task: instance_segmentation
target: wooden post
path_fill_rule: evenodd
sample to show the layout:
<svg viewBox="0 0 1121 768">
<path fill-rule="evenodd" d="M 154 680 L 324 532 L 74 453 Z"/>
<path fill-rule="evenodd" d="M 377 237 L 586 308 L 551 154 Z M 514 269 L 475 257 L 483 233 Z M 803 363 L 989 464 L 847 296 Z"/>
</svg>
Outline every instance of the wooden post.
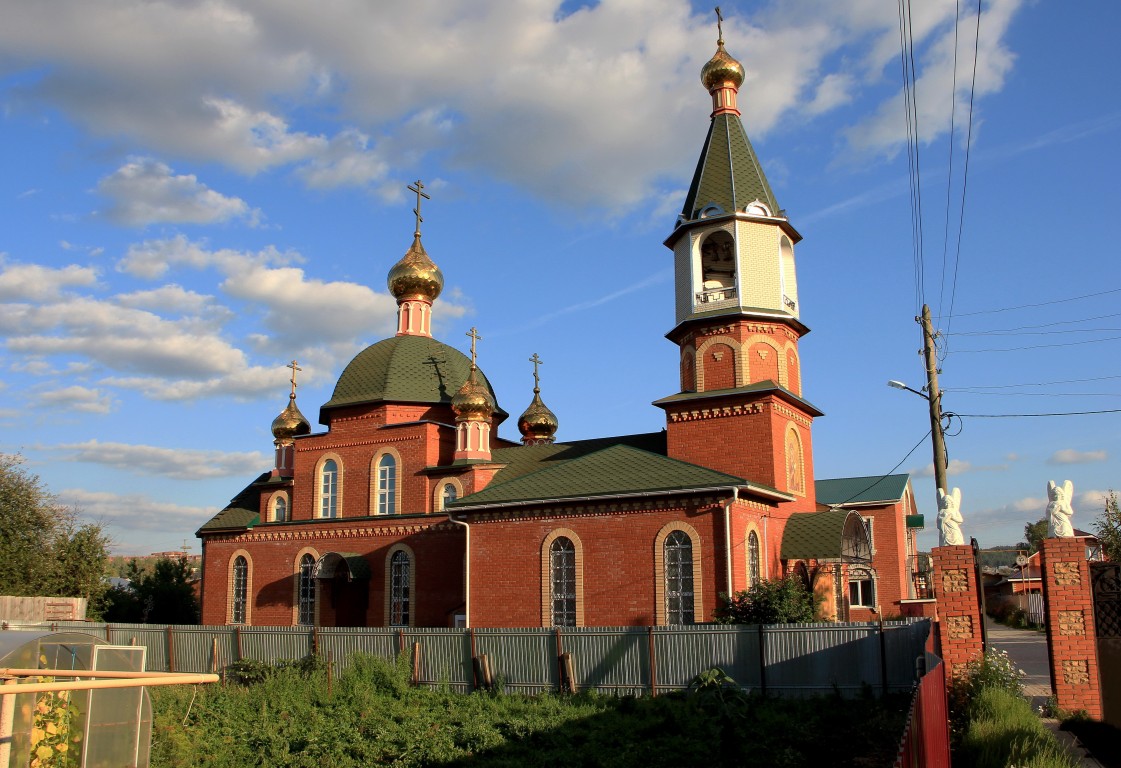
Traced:
<svg viewBox="0 0 1121 768">
<path fill-rule="evenodd" d="M 397 635 L 398 639 L 398 652 L 399 654 L 404 652 L 405 648 L 404 634 L 402 629 L 398 629 Z"/>
<path fill-rule="evenodd" d="M 106 641 L 111 643 L 111 625 L 107 622 L 105 626 Z"/>
<path fill-rule="evenodd" d="M 882 613 L 878 611 L 877 616 L 879 620 L 878 624 L 880 656 L 881 685 L 882 693 L 886 694 L 888 690 L 887 667 L 886 644 L 886 640 L 884 632 L 884 626 Z"/>
<path fill-rule="evenodd" d="M 333 652 L 328 650 L 327 657 L 327 680 L 328 698 L 332 698 L 333 662 Z"/>
<path fill-rule="evenodd" d="M 240 625 L 235 625 L 236 653 L 237 657 L 237 661 L 243 660 L 243 652 L 241 628 Z"/>
<path fill-rule="evenodd" d="M 759 658 L 760 680 L 760 693 L 765 696 L 767 691 L 766 678 L 766 657 L 765 634 L 765 628 L 763 624 L 758 625 L 759 641 Z"/>
<path fill-rule="evenodd" d="M 413 665 L 412 678 L 412 682 L 415 687 L 420 684 L 420 642 L 414 641 L 412 648 L 412 659 Z"/>
<path fill-rule="evenodd" d="M 648 626 L 648 645 L 651 697 L 657 697 L 657 674 L 655 649 L 654 630 L 654 626 Z"/>
<path fill-rule="evenodd" d="M 173 633 L 170 625 L 168 625 L 165 630 L 168 659 L 168 667 L 170 672 L 175 672 L 174 646 Z"/>
<path fill-rule="evenodd" d="M 212 639 L 212 673 L 216 673 L 218 668 L 218 640 L 215 635 Z"/>
<path fill-rule="evenodd" d="M 558 691 L 563 691 L 565 687 L 564 682 L 564 666 L 563 657 L 564 653 L 561 635 L 559 627 L 554 629 L 557 657 Z"/>
<path fill-rule="evenodd" d="M 470 653 L 472 660 L 473 686 L 473 690 L 477 690 L 479 686 L 480 671 L 477 665 L 476 640 L 474 628 L 468 628 L 468 633 L 470 644 Z"/>
<path fill-rule="evenodd" d="M 576 687 L 573 661 L 570 653 L 564 653 L 561 657 L 561 667 L 563 672 L 563 676 L 565 689 L 569 694 L 576 694 Z"/>
</svg>

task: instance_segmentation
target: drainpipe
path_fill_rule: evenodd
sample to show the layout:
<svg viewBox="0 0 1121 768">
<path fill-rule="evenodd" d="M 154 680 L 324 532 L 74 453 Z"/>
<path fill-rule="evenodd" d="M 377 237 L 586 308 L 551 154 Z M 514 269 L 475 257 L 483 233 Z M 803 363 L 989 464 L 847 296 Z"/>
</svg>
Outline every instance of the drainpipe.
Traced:
<svg viewBox="0 0 1121 768">
<path fill-rule="evenodd" d="M 723 505 L 724 511 L 724 526 L 726 550 L 726 572 L 727 594 L 730 600 L 734 594 L 733 581 L 733 572 L 731 556 L 732 549 L 730 517 L 730 508 L 738 499 L 738 487 L 731 487 L 732 495 Z"/>
<path fill-rule="evenodd" d="M 768 580 L 770 579 L 769 568 L 769 564 L 768 527 L 768 515 L 763 515 L 762 517 L 764 525 L 763 535 L 764 561 L 764 578 Z"/>
<path fill-rule="evenodd" d="M 465 628 L 471 628 L 470 613 L 470 575 L 471 571 L 470 562 L 470 526 L 464 521 L 454 519 L 451 513 L 447 513 L 449 522 L 459 525 L 463 527 L 466 535 L 464 568 L 465 572 L 464 576 L 465 580 Z"/>
</svg>

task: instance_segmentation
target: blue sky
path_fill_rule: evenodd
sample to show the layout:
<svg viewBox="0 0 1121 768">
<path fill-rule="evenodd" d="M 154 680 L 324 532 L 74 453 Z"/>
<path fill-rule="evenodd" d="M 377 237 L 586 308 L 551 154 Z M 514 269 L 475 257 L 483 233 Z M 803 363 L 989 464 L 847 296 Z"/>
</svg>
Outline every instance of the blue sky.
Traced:
<svg viewBox="0 0 1121 768">
<path fill-rule="evenodd" d="M 425 207 L 424 243 L 447 280 L 435 314 L 434 335 L 466 351 L 466 330 L 480 328 L 480 361 L 507 412 L 519 414 L 532 397 L 532 353 L 541 355 L 542 395 L 560 419 L 560 440 L 658 430 L 664 415 L 649 402 L 677 391 L 676 349 L 662 336 L 673 326 L 671 253 L 664 248 L 707 130 L 710 101 L 697 78 L 716 41 L 712 8 L 668 0 L 588 4 L 469 2 L 390 4 L 280 0 L 165 3 L 0 0 L 0 420 L 0 452 L 19 452 L 60 499 L 105 524 L 121 554 L 177 548 L 203 522 L 272 461 L 270 422 L 286 403 L 289 359 L 301 362 L 299 405 L 313 423 L 346 362 L 361 348 L 393 333 L 394 303 L 385 291 L 385 274 L 410 244 L 413 223 L 406 183 L 422 178 L 433 198 Z M 805 238 L 797 250 L 802 318 L 813 330 L 802 342 L 804 395 L 827 414 L 814 423 L 814 457 L 818 478 L 912 471 L 931 546 L 935 508 L 925 403 L 884 384 L 890 378 L 921 386 L 917 313 L 925 298 L 945 335 L 944 408 L 962 415 L 948 441 L 953 484 L 963 489 L 964 532 L 988 546 L 1015 542 L 1044 509 L 1046 481 L 1074 480 L 1076 527 L 1089 528 L 1108 489 L 1121 486 L 1121 413 L 1057 417 L 981 418 L 996 415 L 1121 409 L 1121 272 L 1117 267 L 1121 52 L 1114 41 L 1121 5 L 983 1 L 964 221 L 957 247 L 976 6 L 961 9 L 954 99 L 955 2 L 915 3 L 913 25 L 922 196 L 923 278 L 916 278 L 896 3 L 883 0 L 723 3 L 727 47 L 748 71 L 738 102 L 778 200 Z M 516 439 L 514 418 L 499 433 Z"/>
</svg>

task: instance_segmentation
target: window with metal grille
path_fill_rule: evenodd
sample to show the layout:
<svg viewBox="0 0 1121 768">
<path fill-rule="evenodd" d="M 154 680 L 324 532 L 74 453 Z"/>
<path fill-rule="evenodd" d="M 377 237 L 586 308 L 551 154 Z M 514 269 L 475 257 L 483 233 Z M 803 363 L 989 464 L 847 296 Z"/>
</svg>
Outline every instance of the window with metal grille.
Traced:
<svg viewBox="0 0 1121 768">
<path fill-rule="evenodd" d="M 442 508 L 446 508 L 448 504 L 457 500 L 457 491 L 455 485 L 451 483 L 448 483 L 443 486 L 442 497 Z"/>
<path fill-rule="evenodd" d="M 338 506 L 338 465 L 334 460 L 329 459 L 322 464 L 321 474 L 320 518 L 337 518 Z"/>
<path fill-rule="evenodd" d="M 408 554 L 402 550 L 398 550 L 391 556 L 390 575 L 390 626 L 410 626 L 410 562 Z"/>
<path fill-rule="evenodd" d="M 396 493 L 396 461 L 392 455 L 386 454 L 378 461 L 378 513 L 383 515 L 396 513 L 395 497 Z"/>
<path fill-rule="evenodd" d="M 748 588 L 752 587 L 760 582 L 760 558 L 759 537 L 755 531 L 750 531 L 748 538 Z"/>
<path fill-rule="evenodd" d="M 233 585 L 231 622 L 235 624 L 242 624 L 246 623 L 248 582 L 248 564 L 245 556 L 238 556 L 235 560 L 233 566 Z"/>
<path fill-rule="evenodd" d="M 664 544 L 665 591 L 667 623 L 671 625 L 694 624 L 694 585 L 692 543 L 690 537 L 683 531 L 675 530 L 666 537 Z"/>
<path fill-rule="evenodd" d="M 551 596 L 553 626 L 577 626 L 576 605 L 576 551 L 573 543 L 569 538 L 561 536 L 553 541 L 550 548 Z"/>
<path fill-rule="evenodd" d="M 315 621 L 315 601 L 316 595 L 314 573 L 315 558 L 310 554 L 306 554 L 301 558 L 298 579 L 298 624 L 303 625 L 313 625 Z"/>
<path fill-rule="evenodd" d="M 274 522 L 285 522 L 287 519 L 287 510 L 288 506 L 286 498 L 282 496 L 277 496 L 275 500 L 274 509 Z"/>
</svg>

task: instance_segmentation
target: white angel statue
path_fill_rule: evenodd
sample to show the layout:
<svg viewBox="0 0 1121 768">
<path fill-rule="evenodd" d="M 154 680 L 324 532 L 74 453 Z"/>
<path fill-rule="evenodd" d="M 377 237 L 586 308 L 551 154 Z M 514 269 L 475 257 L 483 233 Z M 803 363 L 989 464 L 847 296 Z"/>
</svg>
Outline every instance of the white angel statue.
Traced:
<svg viewBox="0 0 1121 768">
<path fill-rule="evenodd" d="M 960 511 L 961 493 L 960 488 L 955 487 L 949 494 L 942 489 L 938 488 L 938 498 L 939 510 L 937 520 L 939 532 L 939 546 L 962 545 L 964 541 L 960 526 L 963 520 Z"/>
<path fill-rule="evenodd" d="M 1049 481 L 1047 488 L 1049 501 L 1047 507 L 1049 522 L 1048 536 L 1062 538 L 1075 536 L 1071 519 L 1074 513 L 1071 504 L 1073 493 L 1073 481 L 1067 480 L 1060 487 L 1053 481 Z"/>
</svg>

